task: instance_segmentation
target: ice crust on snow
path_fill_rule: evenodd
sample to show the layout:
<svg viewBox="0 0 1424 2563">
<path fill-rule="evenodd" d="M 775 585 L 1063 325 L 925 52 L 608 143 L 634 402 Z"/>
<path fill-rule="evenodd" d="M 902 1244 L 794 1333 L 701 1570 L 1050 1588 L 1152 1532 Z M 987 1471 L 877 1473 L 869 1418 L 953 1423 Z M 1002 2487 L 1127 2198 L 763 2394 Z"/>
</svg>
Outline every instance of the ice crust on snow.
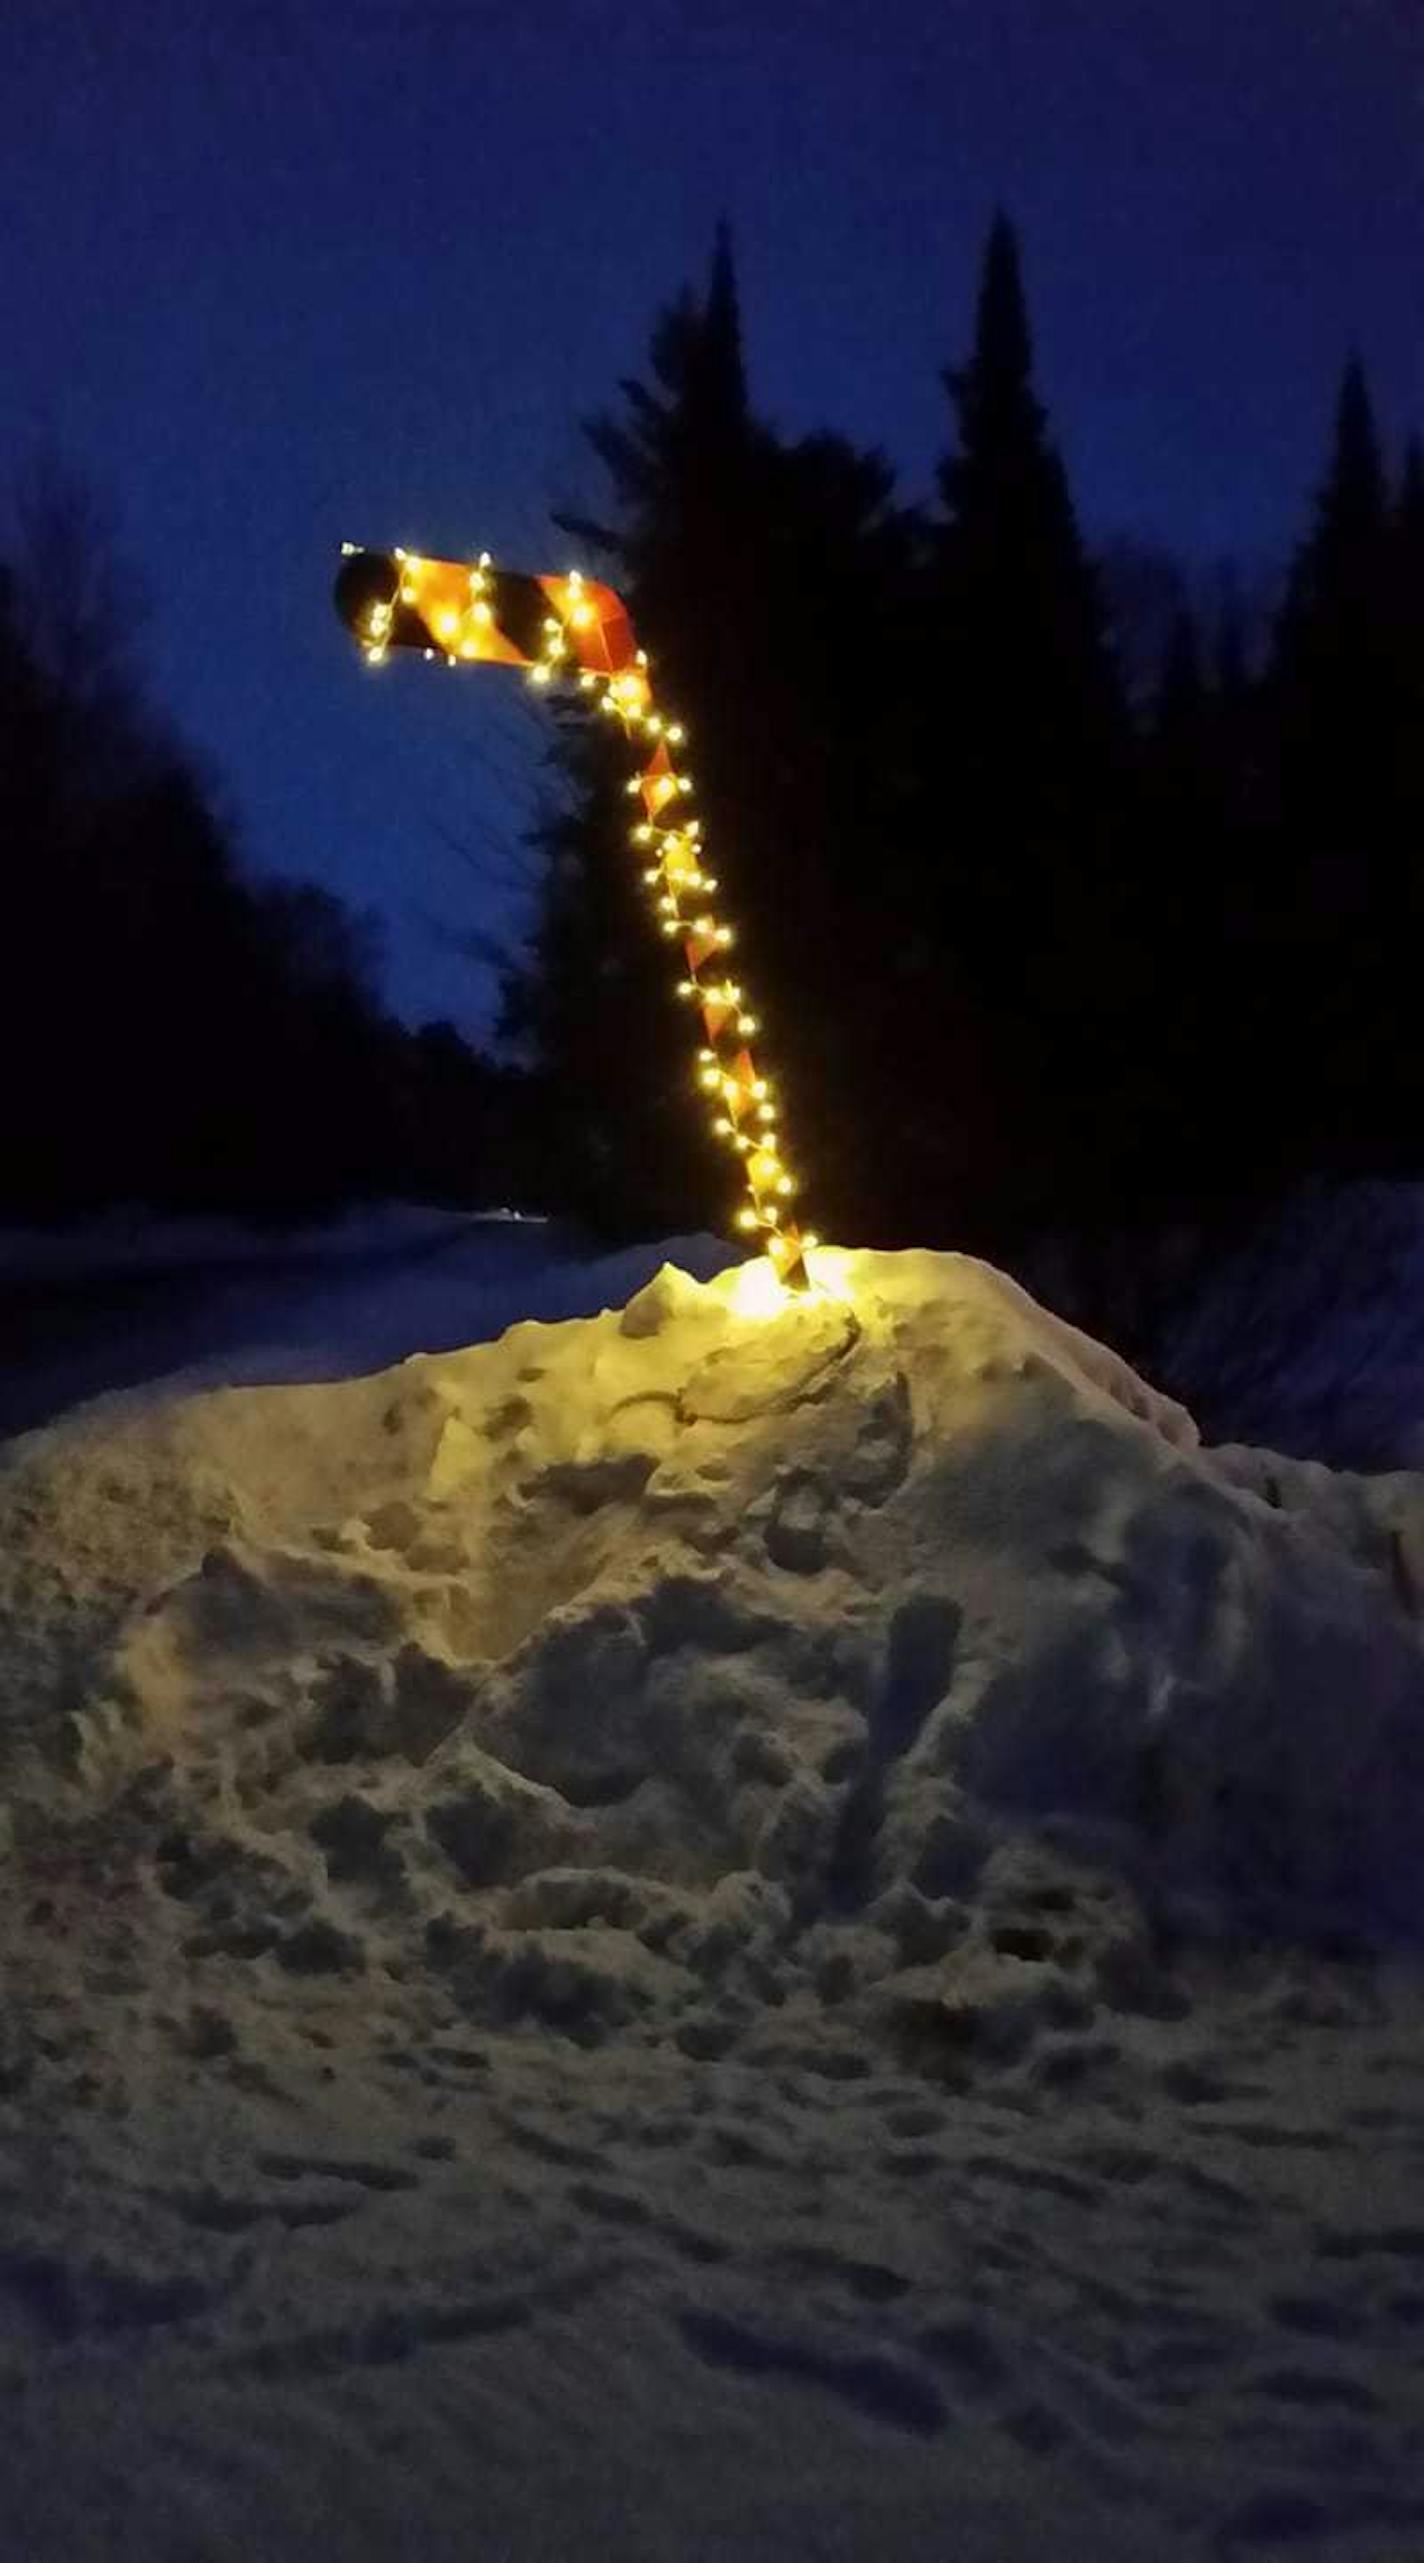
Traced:
<svg viewBox="0 0 1424 2563">
<path fill-rule="evenodd" d="M 1190 1416 L 1003 1276 L 965 1256 L 824 1254 L 825 1294 L 759 1314 L 738 1271 L 702 1283 L 666 1266 L 621 1310 L 563 1324 L 518 1323 L 496 1342 L 335 1384 L 216 1392 L 70 1422 L 12 1445 L 0 1472 L 0 1653 L 8 1669 L 0 1780 L 20 1828 L 145 1785 L 197 1833 L 185 1857 L 240 1914 L 235 1934 L 301 1968 L 320 1950 L 353 1967 L 420 1945 L 465 1980 L 471 2009 L 676 2017 L 703 1997 L 709 1948 L 766 1943 L 794 1970 L 800 1936 L 831 1915 L 867 1934 L 854 1970 L 888 1978 L 953 1925 L 932 1912 L 965 1892 L 997 1826 L 1046 1827 L 1120 1869 L 1150 1901 L 1202 1926 L 1417 1928 L 1424 1787 L 1420 1480 L 1349 1481 L 1264 1455 L 1203 1452 Z"/>
</svg>

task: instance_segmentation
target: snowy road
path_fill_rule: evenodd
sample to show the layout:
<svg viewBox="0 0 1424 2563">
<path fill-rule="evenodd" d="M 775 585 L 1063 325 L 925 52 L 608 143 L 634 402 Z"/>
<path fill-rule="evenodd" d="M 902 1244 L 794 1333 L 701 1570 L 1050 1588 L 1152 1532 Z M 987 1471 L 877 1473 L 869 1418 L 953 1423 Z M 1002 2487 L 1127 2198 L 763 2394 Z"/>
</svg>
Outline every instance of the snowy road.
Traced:
<svg viewBox="0 0 1424 2563">
<path fill-rule="evenodd" d="M 542 1220 L 473 1216 L 396 1207 L 287 1239 L 212 1223 L 177 1223 L 59 1237 L 0 1238 L 0 1439 L 37 1428 L 84 1401 L 161 1382 L 173 1390 L 224 1384 L 260 1385 L 338 1377 L 387 1366 L 414 1352 L 438 1352 L 489 1339 L 523 1316 L 558 1320 L 625 1299 L 668 1253 L 702 1276 L 735 1259 L 732 1251 L 711 1238 L 677 1240 L 599 1256 L 573 1231 Z"/>
</svg>

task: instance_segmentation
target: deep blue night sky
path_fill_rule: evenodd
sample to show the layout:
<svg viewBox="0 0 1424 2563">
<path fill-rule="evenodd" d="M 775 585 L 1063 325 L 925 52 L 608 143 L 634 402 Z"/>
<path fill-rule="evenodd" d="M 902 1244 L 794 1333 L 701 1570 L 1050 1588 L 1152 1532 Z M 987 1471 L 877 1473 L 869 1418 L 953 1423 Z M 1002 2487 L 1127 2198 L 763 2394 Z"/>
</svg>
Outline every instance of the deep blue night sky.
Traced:
<svg viewBox="0 0 1424 2563">
<path fill-rule="evenodd" d="M 557 569 L 571 547 L 541 530 L 549 500 L 597 494 L 576 427 L 642 359 L 656 308 L 705 267 L 718 212 L 735 222 L 753 396 L 784 427 L 834 426 L 887 448 L 919 494 L 948 425 L 937 369 L 963 352 L 984 228 L 1001 201 L 1022 226 L 1042 381 L 1090 532 L 1151 535 L 1198 555 L 1276 552 L 1300 526 L 1346 348 L 1362 348 L 1391 438 L 1424 421 L 1424 18 L 1415 0 L 739 0 L 152 0 L 8 0 L 0 46 L 0 293 L 7 363 L 0 478 L 45 438 L 110 495 L 152 601 L 139 663 L 218 776 L 252 862 L 318 878 L 383 915 L 396 1003 L 480 1027 L 490 980 L 440 944 L 442 929 L 509 923 L 504 864 L 537 788 L 539 721 L 513 678 L 358 664 L 327 602 L 340 537 Z"/>
</svg>

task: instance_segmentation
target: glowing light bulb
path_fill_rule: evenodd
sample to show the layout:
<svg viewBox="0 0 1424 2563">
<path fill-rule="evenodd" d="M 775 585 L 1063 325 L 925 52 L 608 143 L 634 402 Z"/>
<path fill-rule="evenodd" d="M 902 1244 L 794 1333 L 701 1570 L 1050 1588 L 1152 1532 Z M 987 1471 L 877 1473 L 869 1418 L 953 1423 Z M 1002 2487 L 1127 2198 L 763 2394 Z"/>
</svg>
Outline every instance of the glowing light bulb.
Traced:
<svg viewBox="0 0 1424 2563">
<path fill-rule="evenodd" d="M 738 1267 L 731 1281 L 730 1304 L 739 1316 L 763 1320 L 773 1317 L 788 1305 L 789 1295 L 777 1269 L 776 1241 L 769 1240 L 766 1258 L 756 1257 Z"/>
</svg>

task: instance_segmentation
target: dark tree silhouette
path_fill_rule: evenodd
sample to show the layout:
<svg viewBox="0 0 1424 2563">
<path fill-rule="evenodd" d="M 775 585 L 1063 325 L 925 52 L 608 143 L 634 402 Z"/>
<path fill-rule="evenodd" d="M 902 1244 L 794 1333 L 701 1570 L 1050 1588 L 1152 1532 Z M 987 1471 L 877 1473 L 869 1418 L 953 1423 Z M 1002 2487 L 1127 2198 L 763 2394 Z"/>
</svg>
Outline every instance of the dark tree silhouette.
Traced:
<svg viewBox="0 0 1424 2563">
<path fill-rule="evenodd" d="M 897 905 L 896 796 L 905 797 L 882 670 L 905 644 L 900 612 L 909 594 L 910 531 L 892 505 L 889 467 L 828 435 L 786 444 L 753 415 L 747 392 L 732 249 L 724 226 L 703 296 L 684 295 L 653 331 L 650 384 L 625 382 L 621 414 L 593 421 L 587 433 L 612 485 L 607 517 L 562 520 L 603 556 L 650 651 L 660 700 L 686 720 L 709 854 L 742 944 L 737 963 L 766 1027 L 765 1050 L 783 1096 L 789 1139 L 815 1169 L 814 1215 L 844 1234 L 873 1234 L 894 1194 L 884 1112 L 895 1095 L 875 1033 L 885 1017 L 889 946 L 907 930 Z M 611 1226 L 720 1222 L 731 1194 L 725 1158 L 701 1140 L 685 1018 L 668 993 L 676 971 L 649 936 L 646 904 L 629 847 L 624 757 L 575 717 L 569 726 L 577 806 L 544 837 L 547 873 L 529 970 L 510 987 L 506 1028 L 534 1042 L 581 1210 Z"/>
<path fill-rule="evenodd" d="M 1409 703 L 1407 656 L 1395 585 L 1398 537 L 1371 399 L 1362 364 L 1352 357 L 1341 382 L 1331 451 L 1308 535 L 1296 554 L 1279 622 L 1272 674 L 1277 803 L 1267 867 L 1280 922 L 1275 1010 L 1295 1024 L 1300 1121 L 1293 1148 L 1303 1161 L 1344 1171 L 1388 1163 L 1409 1140 L 1406 1094 L 1416 1093 L 1417 1001 L 1405 948 L 1417 926 L 1418 847 L 1405 826 L 1404 785 L 1417 706 Z"/>
<path fill-rule="evenodd" d="M 1122 803 L 1127 728 L 1106 638 L 1103 600 L 1081 536 L 1065 472 L 1034 385 L 1032 347 L 1015 229 L 1001 214 L 988 236 L 969 362 L 946 373 L 958 438 L 938 469 L 943 513 L 935 526 L 928 570 L 935 631 L 920 659 L 928 680 L 921 713 L 921 768 L 949 785 L 926 813 L 933 868 L 923 904 L 937 954 L 965 969 L 993 1039 L 994 1153 L 979 1172 L 996 1234 L 1087 1206 L 1119 1184 L 1135 1134 L 1122 998 L 1136 914 Z M 965 1210 L 946 1191 L 936 1226 L 962 1225 Z"/>
<path fill-rule="evenodd" d="M 107 518 L 80 485 L 48 463 L 27 482 L 15 556 L 0 576 L 0 1217 L 46 1218 L 120 1201 L 284 1215 L 432 1182 L 444 1198 L 468 1200 L 512 1188 L 496 1099 L 511 1087 L 450 1036 L 422 1043 L 387 1016 L 377 994 L 379 956 L 370 925 L 312 886 L 256 886 L 244 878 L 209 787 L 146 698 L 115 631 L 129 587 L 108 551 Z"/>
</svg>

